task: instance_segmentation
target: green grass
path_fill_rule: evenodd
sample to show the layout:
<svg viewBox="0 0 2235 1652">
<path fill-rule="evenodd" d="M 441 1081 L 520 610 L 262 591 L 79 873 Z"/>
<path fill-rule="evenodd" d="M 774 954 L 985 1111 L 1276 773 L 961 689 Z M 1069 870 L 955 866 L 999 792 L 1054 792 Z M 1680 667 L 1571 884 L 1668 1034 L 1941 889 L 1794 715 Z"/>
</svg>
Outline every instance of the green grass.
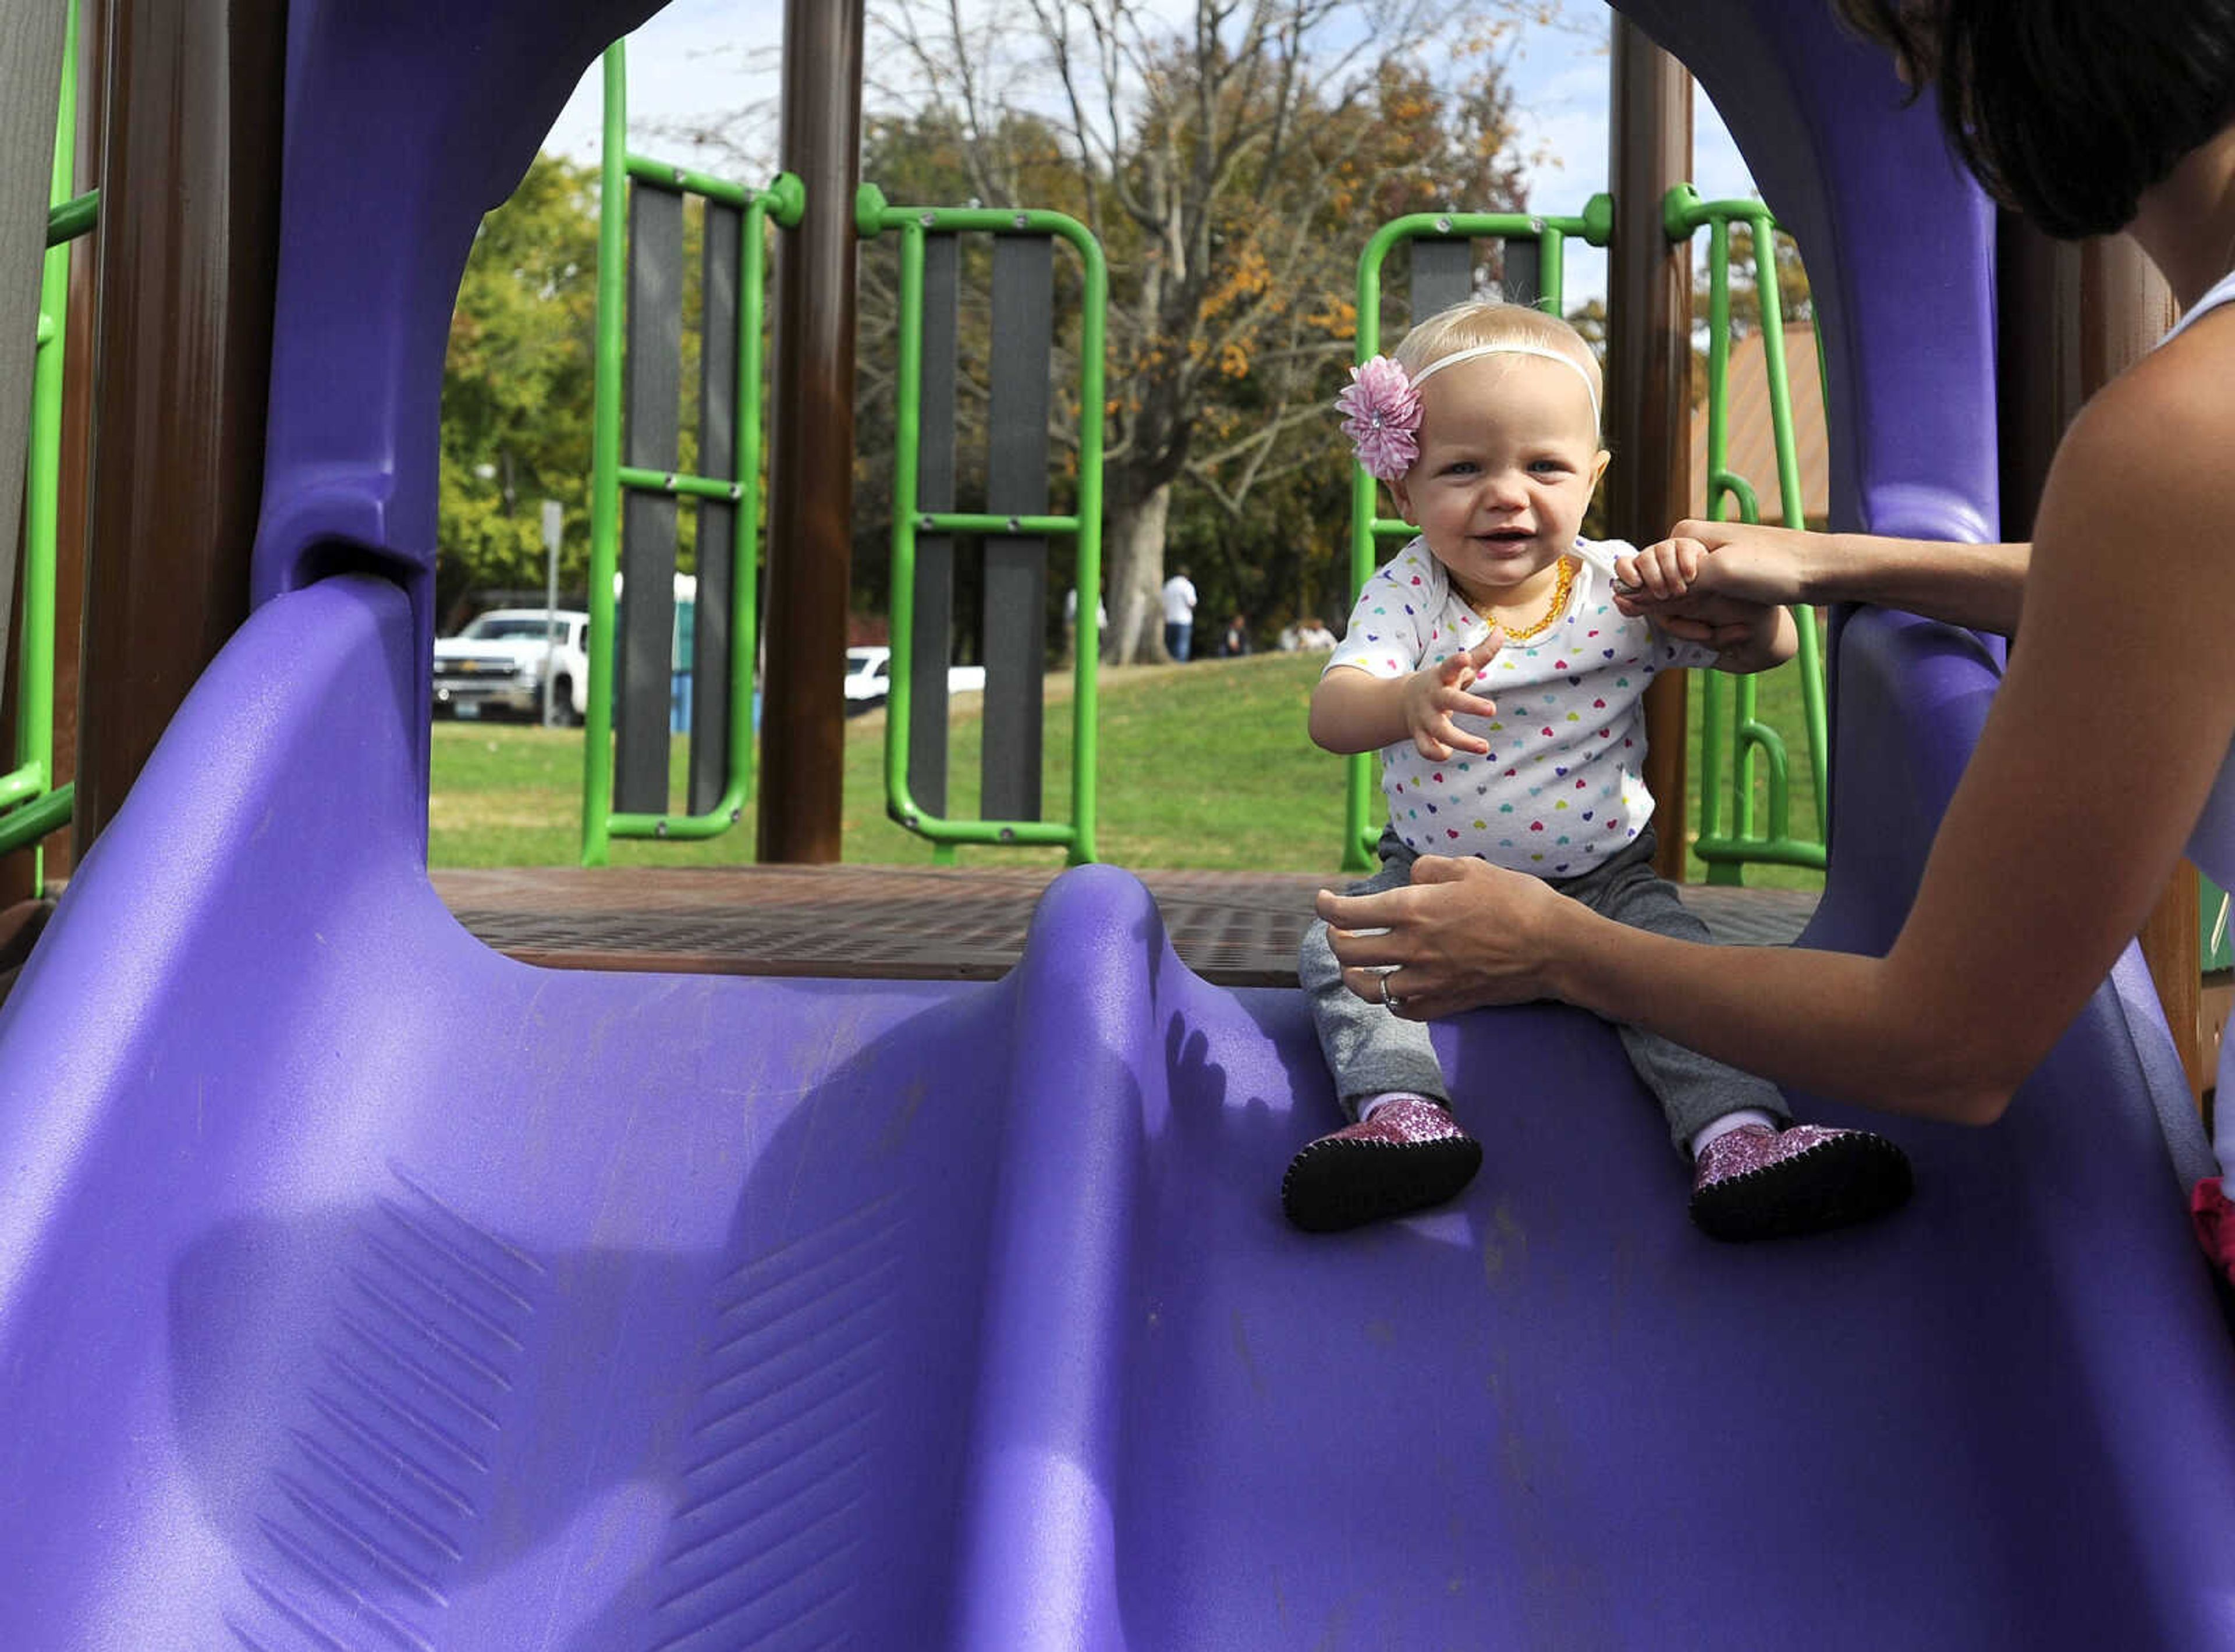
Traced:
<svg viewBox="0 0 2235 1652">
<path fill-rule="evenodd" d="M 1099 722 L 1099 856 L 1137 869 L 1229 869 L 1329 873 L 1340 863 L 1342 761 L 1314 748 L 1305 734 L 1305 709 L 1321 659 L 1268 654 L 1239 660 L 1104 671 Z M 440 721 L 434 727 L 429 859 L 436 867 L 573 864 L 579 857 L 582 734 L 514 724 Z M 842 851 L 848 862 L 927 865 L 932 847 L 885 818 L 881 780 L 885 718 L 875 713 L 847 724 Z M 726 836 L 698 842 L 613 840 L 613 864 L 737 864 L 752 860 L 756 826 L 752 807 Z M 1045 816 L 1068 818 L 1072 749 L 1068 681 L 1052 678 L 1045 724 Z M 980 724 L 973 709 L 951 723 L 949 815 L 964 818 L 975 812 Z M 1762 678 L 1762 716 L 1793 735 L 1801 724 L 1790 669 Z M 963 847 L 960 865 L 1060 864 L 1060 850 Z M 1748 868 L 1746 882 L 1780 887 L 1815 887 L 1819 875 L 1781 868 Z M 672 797 L 682 798 L 687 741 L 674 742 Z M 1794 821 L 1812 822 L 1803 776 L 1795 782 Z"/>
</svg>

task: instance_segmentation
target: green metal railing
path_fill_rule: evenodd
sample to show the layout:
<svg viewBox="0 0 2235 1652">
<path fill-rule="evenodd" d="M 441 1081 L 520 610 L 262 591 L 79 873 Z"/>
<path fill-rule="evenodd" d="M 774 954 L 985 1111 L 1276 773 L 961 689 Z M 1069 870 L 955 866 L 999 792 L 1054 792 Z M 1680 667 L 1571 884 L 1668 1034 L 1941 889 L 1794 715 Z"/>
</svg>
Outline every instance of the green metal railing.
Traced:
<svg viewBox="0 0 2235 1652">
<path fill-rule="evenodd" d="M 753 759 L 753 678 L 757 652 L 757 599 L 763 444 L 764 315 L 767 275 L 765 226 L 796 226 L 804 210 L 804 186 L 796 175 L 780 173 L 764 190 L 749 190 L 704 174 L 626 153 L 626 52 L 618 42 L 605 53 L 593 431 L 588 685 L 587 690 L 582 864 L 603 865 L 612 836 L 699 839 L 715 836 L 738 822 L 750 790 Z M 623 489 L 731 502 L 734 520 L 726 785 L 712 808 L 695 815 L 613 811 L 613 729 L 617 605 L 615 587 Z M 644 469 L 620 462 L 627 243 L 625 196 L 632 179 L 721 203 L 741 210 L 734 475 L 717 476 Z"/>
<path fill-rule="evenodd" d="M 1820 869 L 1826 864 L 1829 745 L 1823 665 L 1815 612 L 1805 606 L 1793 608 L 1800 645 L 1797 662 L 1814 796 L 1815 836 L 1796 835 L 1791 822 L 1791 759 L 1784 736 L 1760 718 L 1758 678 L 1702 672 L 1700 805 L 1693 850 L 1707 865 L 1709 883 L 1740 884 L 1747 863 L 1776 863 Z M 1760 200 L 1705 201 L 1687 184 L 1663 198 L 1663 228 L 1671 240 L 1688 240 L 1703 226 L 1709 231 L 1709 342 L 1705 516 L 1727 521 L 1732 505 L 1748 524 L 1760 521 L 1760 502 L 1753 485 L 1729 469 L 1730 265 L 1733 226 L 1747 227 L 1762 319 L 1760 332 L 1777 462 L 1779 502 L 1786 527 L 1806 527 L 1774 252 L 1775 220 Z"/>
<path fill-rule="evenodd" d="M 966 843 L 1063 847 L 1072 865 L 1095 860 L 1097 719 L 1104 341 L 1108 276 L 1100 246 L 1085 226 L 1063 213 L 1041 210 L 965 209 L 889 206 L 875 185 L 862 185 L 856 198 L 855 227 L 865 239 L 892 230 L 901 235 L 891 564 L 890 664 L 884 764 L 888 812 L 896 823 L 945 849 Z M 912 796 L 908 775 L 913 659 L 916 543 L 919 534 L 1072 535 L 1076 543 L 1078 604 L 1071 819 L 1067 822 L 976 820 L 933 816 Z M 934 232 L 1056 236 L 1072 244 L 1084 266 L 1076 514 L 1015 516 L 918 509 L 923 338 L 922 295 L 926 237 Z"/>
<path fill-rule="evenodd" d="M 1361 365 L 1380 351 L 1381 266 L 1396 246 L 1422 240 L 1533 240 L 1539 258 L 1537 307 L 1555 315 L 1562 314 L 1565 242 L 1578 237 L 1592 246 L 1605 246 L 1611 234 L 1613 204 L 1609 195 L 1593 196 L 1580 216 L 1562 218 L 1518 213 L 1417 213 L 1393 220 L 1375 232 L 1360 257 L 1358 280 L 1356 360 Z M 1418 530 L 1400 519 L 1379 517 L 1377 482 L 1360 465 L 1352 466 L 1351 594 L 1353 600 L 1375 570 L 1380 541 L 1410 539 Z M 1377 793 L 1372 754 L 1360 754 L 1347 759 L 1343 871 L 1360 873 L 1373 870 L 1380 826 L 1373 822 L 1372 803 Z"/>
<path fill-rule="evenodd" d="M 78 7 L 68 7 L 56 121 L 28 443 L 16 738 L 16 768 L 0 777 L 0 853 L 33 845 L 71 818 L 74 786 L 54 784 L 54 682 L 56 579 L 65 324 L 69 297 L 69 241 L 91 231 L 99 213 L 97 193 L 75 193 Z M 34 889 L 43 892 L 43 857 L 34 849 Z"/>
</svg>

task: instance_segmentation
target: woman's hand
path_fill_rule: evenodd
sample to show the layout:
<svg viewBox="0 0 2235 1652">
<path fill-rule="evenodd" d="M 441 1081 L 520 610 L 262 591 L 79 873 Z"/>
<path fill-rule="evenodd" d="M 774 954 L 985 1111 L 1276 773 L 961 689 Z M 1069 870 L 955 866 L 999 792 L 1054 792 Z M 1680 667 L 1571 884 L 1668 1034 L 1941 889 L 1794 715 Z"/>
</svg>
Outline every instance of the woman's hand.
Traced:
<svg viewBox="0 0 2235 1652">
<path fill-rule="evenodd" d="M 1496 703 L 1467 692 L 1503 646 L 1503 635 L 1494 626 L 1485 639 L 1470 649 L 1452 654 L 1439 662 L 1423 666 L 1404 680 L 1403 704 L 1407 728 L 1416 749 L 1429 762 L 1445 762 L 1458 751 L 1482 756 L 1491 750 L 1485 739 L 1460 730 L 1452 718 L 1462 714 L 1490 718 L 1497 714 Z"/>
<path fill-rule="evenodd" d="M 1411 886 L 1370 895 L 1347 896 L 1323 890 L 1317 898 L 1317 914 L 1330 925 L 1330 941 L 1351 992 L 1370 1003 L 1386 1001 L 1406 1019 L 1425 1021 L 1478 1006 L 1528 1001 L 1557 995 L 1549 968 L 1566 926 L 1592 914 L 1537 878 L 1474 860 L 1426 856 L 1415 862 Z"/>
<path fill-rule="evenodd" d="M 1808 581 L 1833 558 L 1828 535 L 1754 525 L 1687 520 L 1677 524 L 1668 538 L 1616 561 L 1616 606 L 1626 616 L 1650 618 L 1673 636 L 1720 648 L 1740 644 L 1760 626 L 1762 608 L 1809 601 Z"/>
</svg>

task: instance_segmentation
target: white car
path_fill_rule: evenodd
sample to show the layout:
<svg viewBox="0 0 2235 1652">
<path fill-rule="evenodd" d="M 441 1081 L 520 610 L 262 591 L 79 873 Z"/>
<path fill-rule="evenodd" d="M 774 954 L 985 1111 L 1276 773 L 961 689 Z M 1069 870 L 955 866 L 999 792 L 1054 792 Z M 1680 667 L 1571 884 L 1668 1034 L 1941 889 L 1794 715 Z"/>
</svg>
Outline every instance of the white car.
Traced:
<svg viewBox="0 0 2235 1652">
<path fill-rule="evenodd" d="M 884 705 L 890 692 L 890 648 L 882 645 L 849 647 L 844 688 L 849 716 Z M 950 694 L 983 692 L 986 682 L 984 666 L 956 665 L 948 667 L 948 688 Z"/>
<path fill-rule="evenodd" d="M 434 646 L 434 710 L 465 719 L 499 712 L 538 718 L 543 714 L 545 672 L 551 675 L 553 713 L 560 723 L 580 724 L 587 713 L 588 674 L 587 647 L 589 616 L 581 611 L 557 610 L 548 614 L 540 609 L 496 609 L 478 616 L 453 638 L 437 639 Z"/>
</svg>

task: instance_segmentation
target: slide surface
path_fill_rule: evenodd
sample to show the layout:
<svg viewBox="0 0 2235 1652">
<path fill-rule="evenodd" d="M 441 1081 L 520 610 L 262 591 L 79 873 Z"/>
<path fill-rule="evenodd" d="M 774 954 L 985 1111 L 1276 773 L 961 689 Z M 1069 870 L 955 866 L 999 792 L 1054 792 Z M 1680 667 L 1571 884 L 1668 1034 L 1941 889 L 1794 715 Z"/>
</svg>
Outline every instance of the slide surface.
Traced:
<svg viewBox="0 0 2235 1652">
<path fill-rule="evenodd" d="M 1275 1197 L 1284 1160 L 1332 1118 L 1326 1078 L 1294 993 L 1210 989 L 1175 960 L 1145 891 L 1123 872 L 1088 868 L 1051 888 L 1020 967 L 995 985 L 871 984 L 539 972 L 488 952 L 441 908 L 420 867 L 413 626 L 399 593 L 346 575 L 268 603 L 213 666 L 77 879 L 0 1027 L 0 1645 L 47 1649 L 1140 1648 L 2209 1647 L 2235 1641 L 2235 1365 L 2141 1071 L 2121 975 L 1996 1131 L 1891 1126 L 1917 1162 L 1915 1204 L 1875 1227 L 1781 1246 L 1719 1248 L 1685 1221 L 1686 1172 L 1604 1026 L 1553 1006 L 1473 1013 L 1437 1032 L 1486 1168 L 1447 1211 L 1335 1239 L 1289 1231 Z M 1853 623 L 1843 723 L 1913 714 L 1869 689 L 1874 650 L 1905 694 L 1957 692 L 1974 664 L 1918 669 L 1914 631 Z"/>
</svg>

